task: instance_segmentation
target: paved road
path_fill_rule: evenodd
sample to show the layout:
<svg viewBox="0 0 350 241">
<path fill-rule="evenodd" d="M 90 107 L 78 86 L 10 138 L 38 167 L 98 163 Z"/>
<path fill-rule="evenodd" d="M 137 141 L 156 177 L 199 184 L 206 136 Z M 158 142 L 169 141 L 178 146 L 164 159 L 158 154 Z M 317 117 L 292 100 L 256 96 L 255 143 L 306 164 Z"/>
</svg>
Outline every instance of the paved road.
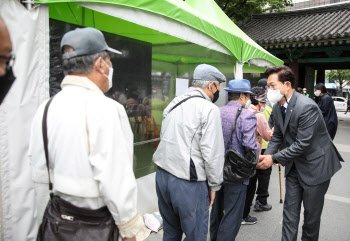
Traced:
<svg viewBox="0 0 350 241">
<path fill-rule="evenodd" d="M 344 116 L 344 112 L 338 112 L 339 122 L 338 130 L 334 142 L 346 163 L 342 163 L 343 167 L 332 179 L 327 195 L 322 216 L 320 236 L 319 241 L 350 241 L 350 235 L 350 161 L 350 113 Z M 283 204 L 280 204 L 279 190 L 278 167 L 274 165 L 269 188 L 270 195 L 268 201 L 274 208 L 268 212 L 258 212 L 252 211 L 250 215 L 258 217 L 258 223 L 254 225 L 242 225 L 236 240 L 239 241 L 277 241 L 281 240 L 282 219 Z M 158 241 L 162 240 L 162 230 L 157 234 L 152 233 L 146 241 Z M 301 220 L 299 230 L 298 240 L 301 240 L 301 229 L 303 218 L 301 214 Z M 282 183 L 283 197 L 285 192 L 284 183 L 284 179 L 282 179 Z"/>
</svg>

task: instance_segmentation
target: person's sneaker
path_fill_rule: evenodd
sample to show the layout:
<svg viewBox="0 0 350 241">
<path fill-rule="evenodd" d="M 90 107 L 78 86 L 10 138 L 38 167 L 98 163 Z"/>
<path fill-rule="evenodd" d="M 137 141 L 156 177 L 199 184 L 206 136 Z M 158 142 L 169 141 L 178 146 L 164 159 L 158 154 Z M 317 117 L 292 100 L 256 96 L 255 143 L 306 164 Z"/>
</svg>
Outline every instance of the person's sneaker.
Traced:
<svg viewBox="0 0 350 241">
<path fill-rule="evenodd" d="M 257 218 L 255 217 L 251 217 L 249 214 L 247 217 L 242 219 L 241 224 L 244 225 L 252 225 L 257 223 Z"/>
<path fill-rule="evenodd" d="M 269 204 L 268 203 L 264 205 L 262 204 L 257 200 L 256 201 L 256 202 L 254 206 L 254 209 L 257 211 L 268 211 L 272 209 L 272 206 Z"/>
</svg>

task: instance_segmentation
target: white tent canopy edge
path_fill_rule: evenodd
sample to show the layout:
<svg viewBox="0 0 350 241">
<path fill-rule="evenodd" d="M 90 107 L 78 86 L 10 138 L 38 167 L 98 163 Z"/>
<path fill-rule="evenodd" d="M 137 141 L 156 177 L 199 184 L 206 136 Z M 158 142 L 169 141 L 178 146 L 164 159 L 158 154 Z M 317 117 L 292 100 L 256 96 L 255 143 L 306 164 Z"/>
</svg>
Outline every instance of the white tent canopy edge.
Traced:
<svg viewBox="0 0 350 241">
<path fill-rule="evenodd" d="M 214 39 L 198 30 L 177 21 L 149 12 L 138 9 L 117 5 L 98 3 L 75 3 L 83 7 L 99 12 L 115 17 L 161 32 L 187 41 L 225 54 L 230 55 L 234 58 L 230 52 L 221 44 Z M 269 68 L 274 66 L 272 63 L 264 59 L 256 58 L 248 60 L 248 63 L 257 67 Z M 243 65 L 233 66 L 234 71 L 238 71 L 236 76 L 240 76 L 239 73 L 244 71 L 236 69 L 239 67 L 243 68 Z"/>
<path fill-rule="evenodd" d="M 215 50 L 228 55 L 231 55 L 229 51 L 226 48 L 216 41 L 208 36 L 197 30 L 181 23 L 173 20 L 169 18 L 141 10 L 124 6 L 110 4 L 94 3 L 76 3 L 83 7 L 115 17 L 161 32 L 193 43 L 210 49 Z"/>
</svg>

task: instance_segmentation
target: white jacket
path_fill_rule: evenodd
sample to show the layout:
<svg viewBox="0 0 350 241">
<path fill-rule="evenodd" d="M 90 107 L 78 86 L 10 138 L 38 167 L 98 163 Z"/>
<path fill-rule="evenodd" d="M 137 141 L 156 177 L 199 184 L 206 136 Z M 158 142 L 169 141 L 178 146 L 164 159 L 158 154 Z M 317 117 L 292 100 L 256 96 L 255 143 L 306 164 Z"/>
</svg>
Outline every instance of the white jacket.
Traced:
<svg viewBox="0 0 350 241">
<path fill-rule="evenodd" d="M 106 205 L 114 218 L 122 237 L 135 235 L 145 227 L 142 220 L 136 209 L 137 193 L 136 182 L 133 171 L 133 134 L 124 108 L 114 100 L 106 97 L 96 85 L 87 78 L 67 75 L 62 82 L 62 91 L 55 96 L 49 108 L 47 120 L 49 157 L 51 172 L 50 176 L 53 183 L 54 191 L 62 198 L 80 207 L 96 209 Z M 39 108 L 33 120 L 29 154 L 33 171 L 33 181 L 38 184 L 43 184 L 48 191 L 48 176 L 44 151 L 42 132 L 41 128 L 44 108 L 47 103 L 43 103 Z M 46 206 L 46 202 L 42 204 L 39 199 L 38 207 L 41 209 Z M 44 211 L 38 210 L 39 215 Z"/>
<path fill-rule="evenodd" d="M 197 177 L 197 181 L 203 181 L 208 180 L 209 187 L 214 191 L 219 191 L 223 179 L 224 151 L 224 145 L 220 113 L 219 108 L 213 104 L 208 96 L 199 88 L 192 87 L 183 95 L 175 98 L 167 107 L 163 113 L 163 120 L 161 130 L 161 141 L 153 157 L 153 161 L 160 167 L 170 173 L 179 178 L 187 180 L 191 180 L 190 168 L 192 159 Z M 194 95 L 205 97 L 203 98 L 192 98 L 183 103 L 169 113 L 170 109 L 182 100 Z"/>
</svg>

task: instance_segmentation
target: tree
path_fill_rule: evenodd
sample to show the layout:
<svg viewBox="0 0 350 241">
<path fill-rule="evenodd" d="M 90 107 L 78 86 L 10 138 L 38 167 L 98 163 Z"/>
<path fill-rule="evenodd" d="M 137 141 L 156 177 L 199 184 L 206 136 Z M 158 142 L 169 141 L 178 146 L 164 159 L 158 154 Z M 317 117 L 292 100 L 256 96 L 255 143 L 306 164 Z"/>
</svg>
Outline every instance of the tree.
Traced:
<svg viewBox="0 0 350 241">
<path fill-rule="evenodd" d="M 225 12 L 227 16 L 235 22 L 240 22 L 245 20 L 251 18 L 253 14 L 260 14 L 266 12 L 280 12 L 284 11 L 284 8 L 288 6 L 293 6 L 292 0 L 215 0 L 219 7 Z"/>
<path fill-rule="evenodd" d="M 326 74 L 326 75 L 329 79 L 330 80 L 334 81 L 334 82 L 339 84 L 340 86 L 341 95 L 343 94 L 342 89 L 346 83 L 347 84 L 350 80 L 350 70 L 331 70 L 331 71 Z"/>
</svg>

